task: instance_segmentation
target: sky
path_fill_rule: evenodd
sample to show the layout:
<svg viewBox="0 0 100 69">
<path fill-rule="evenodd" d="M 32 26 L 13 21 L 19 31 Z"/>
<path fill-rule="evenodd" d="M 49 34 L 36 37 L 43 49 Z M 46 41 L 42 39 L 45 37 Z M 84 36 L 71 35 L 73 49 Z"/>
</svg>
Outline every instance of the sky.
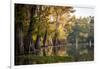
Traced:
<svg viewBox="0 0 100 69">
<path fill-rule="evenodd" d="M 75 13 L 76 17 L 80 17 L 80 16 L 84 17 L 85 16 L 94 16 L 94 8 L 90 7 L 74 7 L 75 10 L 74 15 Z"/>
</svg>

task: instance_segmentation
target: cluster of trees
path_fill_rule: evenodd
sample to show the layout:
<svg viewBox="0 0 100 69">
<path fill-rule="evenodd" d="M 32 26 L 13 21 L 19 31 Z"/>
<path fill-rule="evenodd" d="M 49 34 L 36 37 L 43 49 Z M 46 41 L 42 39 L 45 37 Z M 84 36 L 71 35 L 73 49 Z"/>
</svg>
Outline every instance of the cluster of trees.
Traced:
<svg viewBox="0 0 100 69">
<path fill-rule="evenodd" d="M 78 48 L 78 43 L 81 42 L 93 41 L 93 35 L 89 34 L 91 33 L 90 26 L 93 23 L 93 17 L 76 18 L 74 15 L 71 15 L 76 11 L 72 8 L 74 7 L 69 6 L 63 7 L 65 6 L 49 6 L 35 5 L 19 4 L 15 4 L 15 56 L 23 55 L 27 55 L 31 54 L 41 56 L 65 56 L 67 55 L 66 51 L 67 45 L 67 43 L 75 43 L 76 49 Z M 58 46 L 60 45 L 64 44 L 63 45 L 65 46 Z M 92 20 L 92 23 L 91 22 Z"/>
<path fill-rule="evenodd" d="M 79 59 L 78 60 L 79 55 L 80 55 L 84 54 L 82 55 L 86 54 L 90 56 L 92 56 L 93 59 L 93 56 L 94 52 L 93 54 L 94 50 L 94 17 L 88 16 L 90 17 L 81 17 L 74 20 L 76 20 L 73 27 L 72 26 L 72 31 L 70 33 L 68 37 L 68 43 L 71 43 L 72 45 L 71 49 L 69 51 L 69 55 L 73 55 L 72 56 L 77 58 L 78 61 Z M 91 52 L 92 54 L 90 54 Z M 87 56 L 86 58 L 88 58 Z"/>
<path fill-rule="evenodd" d="M 94 21 L 93 17 L 79 17 L 81 18 L 77 18 L 75 22 L 73 28 L 72 26 L 72 31 L 70 33 L 68 38 L 69 42 L 74 43 L 77 43 L 78 45 L 77 41 L 79 41 L 79 43 L 88 43 L 91 39 L 92 43 L 94 43 L 93 39 L 94 41 L 93 37 L 94 39 L 94 29 L 93 31 L 94 27 L 93 24 L 94 26 Z M 75 42 L 75 41 L 76 41 L 77 42 Z"/>
<path fill-rule="evenodd" d="M 75 12 L 74 11 L 72 7 L 68 6 L 69 7 L 64 7 L 50 6 L 32 5 L 16 4 L 15 5 L 15 55 L 28 54 L 32 51 L 32 54 L 33 52 L 36 56 L 38 54 L 39 56 L 41 49 L 41 47 L 45 47 L 49 45 L 54 46 L 58 45 L 58 41 L 59 42 L 62 40 L 66 39 L 67 36 L 71 29 L 72 19 L 71 13 Z M 56 51 L 56 47 L 53 47 L 53 54 L 57 55 Z M 45 54 L 46 56 L 46 51 L 44 48 L 42 51 L 44 56 Z"/>
</svg>

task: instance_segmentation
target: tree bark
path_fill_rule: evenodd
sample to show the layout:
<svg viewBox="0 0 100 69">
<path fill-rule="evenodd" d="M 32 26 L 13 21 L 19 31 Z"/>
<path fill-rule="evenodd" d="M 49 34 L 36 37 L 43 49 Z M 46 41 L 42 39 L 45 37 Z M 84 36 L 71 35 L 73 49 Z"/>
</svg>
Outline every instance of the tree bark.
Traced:
<svg viewBox="0 0 100 69">
<path fill-rule="evenodd" d="M 23 24 L 21 20 L 20 21 L 19 17 L 18 13 L 22 12 L 22 10 L 23 6 L 21 5 L 19 5 L 15 4 L 15 56 L 20 55 L 22 55 L 24 50 L 23 43 Z M 22 14 L 19 15 L 22 16 Z"/>
<path fill-rule="evenodd" d="M 46 29 L 43 41 L 43 48 L 44 46 L 43 52 L 43 56 L 46 56 L 45 45 L 46 47 L 45 43 L 46 44 L 47 35 L 47 31 Z"/>
<path fill-rule="evenodd" d="M 76 51 L 78 48 L 78 37 L 76 35 Z"/>
<path fill-rule="evenodd" d="M 30 9 L 31 7 L 30 12 L 30 16 L 31 14 L 30 19 L 30 23 L 27 35 L 24 37 L 24 51 L 25 53 L 23 54 L 29 54 L 30 49 L 29 51 L 30 47 L 30 42 L 32 44 L 34 44 L 34 42 L 32 40 L 32 34 L 34 22 L 33 21 L 33 17 L 35 14 L 36 6 L 35 5 L 30 7 L 29 5 Z M 33 47 L 34 47 L 34 46 L 33 45 Z M 33 42 L 33 43 L 32 43 L 32 42 Z"/>
<path fill-rule="evenodd" d="M 38 55 L 39 55 L 40 51 L 40 36 L 38 34 L 36 39 L 35 46 L 35 54 Z"/>
<path fill-rule="evenodd" d="M 57 41 L 57 35 L 59 23 L 59 15 L 57 11 L 56 13 L 57 17 L 56 18 L 56 26 L 54 38 L 53 42 L 54 48 L 53 46 L 53 51 L 54 55 L 57 55 L 57 48 L 54 46 L 56 46 L 58 42 Z"/>
</svg>

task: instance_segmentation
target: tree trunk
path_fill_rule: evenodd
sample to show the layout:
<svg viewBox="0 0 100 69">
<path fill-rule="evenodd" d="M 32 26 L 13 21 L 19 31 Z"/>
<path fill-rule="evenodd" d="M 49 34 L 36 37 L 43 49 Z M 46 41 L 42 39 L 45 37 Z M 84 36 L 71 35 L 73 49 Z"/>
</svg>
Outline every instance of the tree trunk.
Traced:
<svg viewBox="0 0 100 69">
<path fill-rule="evenodd" d="M 78 36 L 76 36 L 76 47 L 75 45 L 76 49 L 75 60 L 76 61 L 80 60 L 79 59 L 79 53 L 78 42 Z"/>
<path fill-rule="evenodd" d="M 20 29 L 18 25 L 18 28 L 16 25 L 15 30 L 15 55 L 22 55 L 24 51 L 23 44 L 23 32 L 21 28 Z M 21 26 L 22 26 L 22 25 L 21 24 Z"/>
<path fill-rule="evenodd" d="M 38 34 L 36 39 L 35 46 L 35 54 L 38 55 L 39 55 L 40 51 L 40 36 Z"/>
<path fill-rule="evenodd" d="M 46 45 L 47 34 L 47 30 L 46 30 L 43 41 L 43 49 L 44 47 L 43 52 L 43 56 L 46 56 L 45 45 L 46 47 L 45 43 Z"/>
<path fill-rule="evenodd" d="M 55 36 L 53 40 L 53 47 L 54 45 L 53 50 L 53 54 L 56 55 L 57 55 L 56 50 L 57 41 L 56 34 L 55 35 Z"/>
<path fill-rule="evenodd" d="M 16 3 L 15 8 L 15 56 L 20 55 L 22 55 L 24 50 L 23 43 L 23 23 L 22 22 L 19 18 L 19 17 L 18 13 L 21 12 L 22 12 L 22 10 L 23 6 L 21 5 L 17 5 Z M 22 14 L 19 15 L 22 16 Z"/>
<path fill-rule="evenodd" d="M 76 37 L 76 51 L 78 48 L 78 37 Z"/>
<path fill-rule="evenodd" d="M 58 44 L 57 39 L 57 35 L 59 24 L 59 15 L 56 11 L 57 18 L 56 19 L 56 28 L 54 37 L 53 44 L 54 45 L 53 49 L 54 55 L 57 55 L 57 47 L 54 46 L 57 46 L 57 42 Z"/>
<path fill-rule="evenodd" d="M 24 50 L 25 54 L 29 54 L 30 44 L 31 43 L 34 44 L 34 42 L 32 40 L 32 34 L 34 22 L 33 21 L 33 17 L 35 14 L 36 6 L 31 6 L 30 13 L 30 23 L 27 35 L 24 37 Z M 33 47 L 34 47 L 34 46 L 33 45 Z M 33 42 L 33 43 L 32 43 L 32 42 Z"/>
<path fill-rule="evenodd" d="M 90 49 L 92 45 L 91 40 L 90 39 L 89 44 Z"/>
</svg>

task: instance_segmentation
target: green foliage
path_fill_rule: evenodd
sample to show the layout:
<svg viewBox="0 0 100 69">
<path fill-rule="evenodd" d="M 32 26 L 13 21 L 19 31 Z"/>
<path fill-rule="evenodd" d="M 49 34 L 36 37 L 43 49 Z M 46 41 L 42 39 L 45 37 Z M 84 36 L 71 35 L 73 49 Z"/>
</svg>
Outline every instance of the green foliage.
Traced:
<svg viewBox="0 0 100 69">
<path fill-rule="evenodd" d="M 15 60 L 17 65 L 22 64 L 37 64 L 48 63 L 65 62 L 77 61 L 86 60 L 92 60 L 93 58 L 93 52 L 88 53 L 84 53 L 80 55 L 80 51 L 83 51 L 84 49 L 83 47 L 79 47 L 79 48 L 77 51 L 74 44 L 73 46 L 73 43 L 77 43 L 75 44 L 78 45 L 78 43 L 89 41 L 90 39 L 93 40 L 93 30 L 91 33 L 90 27 L 91 25 L 89 21 L 90 21 L 91 17 L 85 17 L 75 18 L 77 17 L 70 14 L 73 13 L 74 13 L 73 7 L 69 6 L 65 7 L 59 6 L 45 6 L 37 5 L 39 6 L 33 5 L 16 5 L 15 8 L 15 32 L 16 32 L 15 36 L 16 42 L 15 41 L 16 46 L 15 46 L 17 53 L 21 52 L 22 51 L 25 53 L 27 50 L 27 55 L 16 55 Z M 72 47 L 68 48 L 67 47 L 67 43 L 73 42 L 72 43 Z M 57 54 L 55 54 L 55 52 L 60 54 L 62 54 L 57 56 Z M 60 46 L 61 44 L 61 47 L 53 47 L 56 46 Z M 46 55 L 44 56 L 43 52 L 44 53 L 48 54 Z M 92 23 L 94 22 L 92 19 Z M 66 53 L 67 51 L 68 53 L 68 54 Z M 47 56 L 49 54 L 51 55 Z M 66 50 L 65 48 L 66 46 Z M 62 45 L 63 44 L 65 45 Z M 62 55 L 63 54 L 65 55 Z M 89 55 L 90 54 L 92 55 Z"/>
<path fill-rule="evenodd" d="M 90 25 L 91 25 L 89 21 L 90 17 L 85 17 L 81 18 L 75 20 L 77 21 L 74 21 L 74 26 L 73 24 L 72 31 L 70 33 L 68 37 L 70 38 L 68 39 L 73 39 L 75 42 L 75 40 L 77 36 L 80 41 L 81 39 L 84 40 L 84 39 L 87 40 L 90 35 L 89 36 L 90 32 Z"/>
<path fill-rule="evenodd" d="M 46 64 L 46 63 L 61 63 L 61 62 L 70 62 L 73 61 L 73 58 L 69 56 L 34 56 L 34 55 L 27 55 L 26 57 L 24 54 L 23 56 L 20 56 L 16 58 L 20 59 L 20 61 L 22 61 L 23 64 L 44 64 L 45 63 Z M 17 65 L 19 65 L 20 63 L 19 61 L 17 61 Z M 24 62 L 24 61 L 27 61 L 27 62 Z M 28 60 L 28 61 L 27 60 Z"/>
</svg>

